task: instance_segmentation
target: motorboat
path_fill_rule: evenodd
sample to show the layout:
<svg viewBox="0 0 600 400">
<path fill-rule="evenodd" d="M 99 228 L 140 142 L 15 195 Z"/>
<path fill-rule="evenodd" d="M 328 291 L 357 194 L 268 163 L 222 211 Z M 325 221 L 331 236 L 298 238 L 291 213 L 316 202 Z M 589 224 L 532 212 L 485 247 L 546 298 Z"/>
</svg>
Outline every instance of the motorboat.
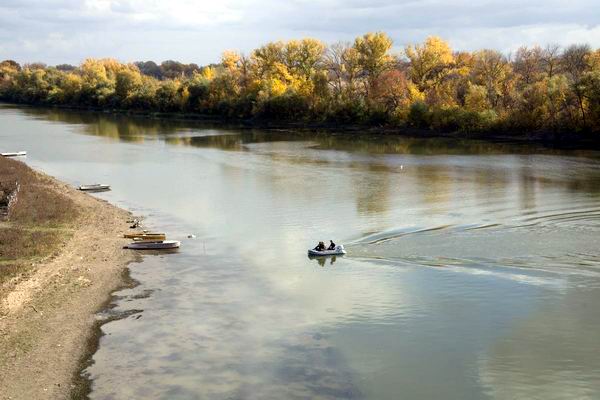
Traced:
<svg viewBox="0 0 600 400">
<path fill-rule="evenodd" d="M 124 238 L 127 238 L 137 240 L 149 240 L 158 241 L 167 239 L 165 233 L 136 232 L 138 233 L 133 233 L 123 234 Z"/>
<path fill-rule="evenodd" d="M 84 191 L 94 192 L 107 191 L 111 190 L 111 186 L 104 184 L 92 184 L 88 185 L 83 185 L 79 186 L 79 190 Z"/>
<path fill-rule="evenodd" d="M 11 157 L 26 156 L 28 152 L 24 151 L 20 151 L 18 152 L 8 152 L 0 153 L 1 156 L 6 157 Z"/>
<path fill-rule="evenodd" d="M 334 250 L 328 250 L 318 251 L 313 249 L 309 249 L 308 251 L 308 255 L 311 256 L 327 256 L 342 255 L 346 254 L 346 252 L 343 245 L 337 245 Z"/>
<path fill-rule="evenodd" d="M 171 249 L 175 249 L 180 247 L 180 242 L 175 240 L 166 240 L 162 241 L 146 241 L 132 242 L 124 247 L 130 249 L 143 250 L 158 250 Z"/>
</svg>

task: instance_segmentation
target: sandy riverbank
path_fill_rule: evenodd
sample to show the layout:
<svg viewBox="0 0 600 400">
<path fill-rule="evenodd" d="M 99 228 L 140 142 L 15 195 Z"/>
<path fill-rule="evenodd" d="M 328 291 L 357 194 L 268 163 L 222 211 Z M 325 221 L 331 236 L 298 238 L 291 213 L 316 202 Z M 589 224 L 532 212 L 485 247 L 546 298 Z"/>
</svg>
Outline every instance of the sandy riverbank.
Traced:
<svg viewBox="0 0 600 400">
<path fill-rule="evenodd" d="M 122 238 L 122 234 L 129 230 L 127 221 L 132 216 L 127 212 L 79 191 L 54 179 L 28 169 L 34 179 L 43 183 L 45 190 L 72 201 L 78 212 L 78 217 L 70 223 L 68 236 L 51 255 L 28 266 L 26 273 L 13 275 L 0 282 L 0 399 L 69 399 L 77 388 L 75 384 L 82 358 L 87 355 L 89 345 L 94 336 L 95 313 L 104 306 L 113 291 L 127 283 L 127 265 L 136 259 L 135 253 L 121 248 L 128 241 Z M 28 190 L 27 185 L 21 185 L 21 193 Z"/>
</svg>

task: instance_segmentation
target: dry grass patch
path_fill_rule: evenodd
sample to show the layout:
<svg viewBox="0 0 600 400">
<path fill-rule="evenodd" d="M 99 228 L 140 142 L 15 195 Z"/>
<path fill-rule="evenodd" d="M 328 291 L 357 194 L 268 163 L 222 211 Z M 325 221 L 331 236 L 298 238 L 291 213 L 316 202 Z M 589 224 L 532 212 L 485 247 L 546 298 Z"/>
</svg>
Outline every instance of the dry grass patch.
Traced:
<svg viewBox="0 0 600 400">
<path fill-rule="evenodd" d="M 43 257 L 55 251 L 61 243 L 63 238 L 66 236 L 65 231 L 22 229 L 24 228 L 6 227 L 8 228 L 0 228 L 0 260 L 5 261 L 14 261 L 22 259 L 25 260 Z"/>
<path fill-rule="evenodd" d="M 18 185 L 20 190 L 4 222 L 0 222 L 0 284 L 17 275 L 30 269 L 31 264 L 50 256 L 58 251 L 71 235 L 81 213 L 75 203 L 64 194 L 57 191 L 49 179 L 35 172 L 21 162 L 0 157 L 0 183 L 5 197 Z"/>
</svg>

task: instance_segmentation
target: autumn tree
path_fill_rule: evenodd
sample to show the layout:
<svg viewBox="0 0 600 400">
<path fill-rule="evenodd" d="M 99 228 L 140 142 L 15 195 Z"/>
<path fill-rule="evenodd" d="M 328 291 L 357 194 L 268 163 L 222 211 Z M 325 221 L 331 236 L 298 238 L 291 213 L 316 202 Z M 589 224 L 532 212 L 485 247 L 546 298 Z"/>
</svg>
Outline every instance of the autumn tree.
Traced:
<svg viewBox="0 0 600 400">
<path fill-rule="evenodd" d="M 544 52 L 541 47 L 537 46 L 530 48 L 523 46 L 517 50 L 513 63 L 513 69 L 516 74 L 518 74 L 521 80 L 524 85 L 529 85 L 539 80 L 544 70 L 543 65 Z"/>
<path fill-rule="evenodd" d="M 492 108 L 489 102 L 489 98 L 486 86 L 481 85 L 473 84 L 469 82 L 467 90 L 465 97 L 465 108 L 470 111 L 481 112 Z"/>
<path fill-rule="evenodd" d="M 577 81 L 581 77 L 588 67 L 588 58 L 591 53 L 591 49 L 589 45 L 571 45 L 564 50 L 561 56 L 560 62 L 563 72 L 567 74 L 573 81 Z"/>
<path fill-rule="evenodd" d="M 177 80 L 165 80 L 160 83 L 156 91 L 156 101 L 157 105 L 161 111 L 180 111 L 187 99 L 187 97 L 182 89 L 181 81 Z"/>
<path fill-rule="evenodd" d="M 343 99 L 346 100 L 353 97 L 355 90 L 357 81 L 360 75 L 361 69 L 359 61 L 359 54 L 357 50 L 348 43 L 342 42 L 338 42 L 329 47 L 325 55 L 323 64 L 328 74 L 328 82 L 332 90 L 335 99 L 339 101 Z"/>
<path fill-rule="evenodd" d="M 14 86 L 16 77 L 21 70 L 21 66 L 16 62 L 12 60 L 6 60 L 1 62 L 0 63 L 0 97 L 8 98 L 14 96 Z"/>
<path fill-rule="evenodd" d="M 582 78 L 580 84 L 582 93 L 587 105 L 590 128 L 596 132 L 600 132 L 600 70 L 596 69 L 585 73 Z"/>
<path fill-rule="evenodd" d="M 405 48 L 405 52 L 410 61 L 410 68 L 411 78 L 421 91 L 425 91 L 440 82 L 444 75 L 448 73 L 454 61 L 454 57 L 451 49 L 448 43 L 436 36 L 431 36 L 421 45 L 410 45 Z"/>
<path fill-rule="evenodd" d="M 542 67 L 548 78 L 552 78 L 555 74 L 559 72 L 560 58 L 560 46 L 555 44 L 551 44 L 546 46 L 541 55 L 541 60 Z"/>
<path fill-rule="evenodd" d="M 319 70 L 323 61 L 325 46 L 321 41 L 314 39 L 308 38 L 306 39 L 289 41 L 286 45 L 284 55 L 285 59 L 285 63 L 290 73 L 302 78 L 306 81 L 310 81 Z"/>
<path fill-rule="evenodd" d="M 142 85 L 142 77 L 137 67 L 131 65 L 121 69 L 116 73 L 115 84 L 115 94 L 121 104 L 126 105 L 130 102 L 135 93 Z"/>
<path fill-rule="evenodd" d="M 120 65 L 117 61 L 110 59 L 105 59 L 101 60 L 95 59 L 86 59 L 80 67 L 80 71 L 83 81 L 81 98 L 84 103 L 90 105 L 106 105 L 114 94 L 116 83 L 116 72 L 120 69 Z"/>
<path fill-rule="evenodd" d="M 379 75 L 389 68 L 393 61 L 393 57 L 388 53 L 392 46 L 392 40 L 383 32 L 368 33 L 355 39 L 353 47 L 357 53 L 357 62 L 361 70 L 361 74 L 364 78 L 367 97 L 370 91 Z"/>
<path fill-rule="evenodd" d="M 512 69 L 504 55 L 497 51 L 486 49 L 474 52 L 474 62 L 472 72 L 472 79 L 474 83 L 485 87 L 487 92 L 489 104 L 495 108 L 500 105 L 500 101 L 507 92 L 508 84 L 512 73 Z"/>
<path fill-rule="evenodd" d="M 285 66 L 285 44 L 280 41 L 276 42 L 271 42 L 258 48 L 253 51 L 252 56 L 253 64 L 258 77 L 264 79 L 274 75 L 279 75 Z M 287 74 L 287 68 L 285 68 L 286 72 Z"/>
</svg>

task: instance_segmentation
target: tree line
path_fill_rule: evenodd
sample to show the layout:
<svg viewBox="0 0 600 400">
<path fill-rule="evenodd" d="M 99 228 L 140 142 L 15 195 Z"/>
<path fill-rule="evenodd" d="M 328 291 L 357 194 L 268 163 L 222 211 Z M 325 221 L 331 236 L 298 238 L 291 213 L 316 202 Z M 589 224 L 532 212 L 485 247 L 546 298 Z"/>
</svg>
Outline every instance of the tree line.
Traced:
<svg viewBox="0 0 600 400">
<path fill-rule="evenodd" d="M 166 61 L 159 65 L 153 62 L 121 63 L 113 59 L 87 59 L 77 67 L 65 64 L 54 67 L 38 64 L 21 65 L 9 59 L 0 63 L 0 99 L 13 102 L 46 105 L 68 105 L 99 108 L 206 114 L 224 118 L 381 125 L 470 132 L 495 130 L 510 131 L 600 131 L 600 51 L 587 45 L 522 47 L 509 56 L 495 50 L 485 49 L 472 52 L 453 51 L 447 42 L 436 36 L 428 37 L 423 43 L 406 46 L 399 54 L 392 54 L 392 40 L 383 32 L 365 34 L 348 43 L 343 42 L 327 45 L 315 39 L 270 42 L 254 50 L 248 55 L 230 51 L 223 52 L 220 63 L 207 66 Z"/>
</svg>

